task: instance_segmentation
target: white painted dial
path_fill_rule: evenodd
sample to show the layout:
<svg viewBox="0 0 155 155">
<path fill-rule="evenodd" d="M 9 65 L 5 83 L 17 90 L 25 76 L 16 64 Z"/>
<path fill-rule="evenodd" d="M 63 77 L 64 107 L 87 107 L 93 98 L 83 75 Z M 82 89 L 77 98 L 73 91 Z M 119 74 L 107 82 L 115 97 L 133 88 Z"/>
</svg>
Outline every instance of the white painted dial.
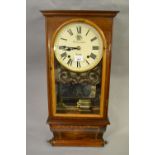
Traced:
<svg viewBox="0 0 155 155">
<path fill-rule="evenodd" d="M 66 24 L 60 28 L 56 35 L 54 43 L 54 49 L 55 55 L 60 64 L 64 66 L 66 68 L 72 71 L 77 72 L 84 72 L 89 70 L 93 68 L 99 63 L 102 58 L 103 54 L 103 42 L 101 34 L 96 28 L 89 24 L 84 22 L 72 22 L 68 24 Z"/>
</svg>

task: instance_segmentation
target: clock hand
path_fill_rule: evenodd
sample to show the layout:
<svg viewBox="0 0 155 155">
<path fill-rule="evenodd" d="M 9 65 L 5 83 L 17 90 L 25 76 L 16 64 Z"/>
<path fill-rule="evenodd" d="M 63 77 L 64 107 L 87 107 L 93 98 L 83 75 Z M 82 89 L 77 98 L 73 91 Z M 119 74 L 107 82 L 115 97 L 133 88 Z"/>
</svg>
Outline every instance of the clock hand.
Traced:
<svg viewBox="0 0 155 155">
<path fill-rule="evenodd" d="M 59 49 L 64 50 L 66 49 L 66 46 L 59 46 Z"/>
<path fill-rule="evenodd" d="M 80 50 L 81 49 L 80 46 L 74 47 L 63 46 L 59 46 L 59 49 L 70 51 L 73 50 Z"/>
<path fill-rule="evenodd" d="M 68 51 L 75 50 L 80 50 L 81 49 L 80 46 L 76 46 L 78 47 L 66 47 L 67 52 Z"/>
</svg>

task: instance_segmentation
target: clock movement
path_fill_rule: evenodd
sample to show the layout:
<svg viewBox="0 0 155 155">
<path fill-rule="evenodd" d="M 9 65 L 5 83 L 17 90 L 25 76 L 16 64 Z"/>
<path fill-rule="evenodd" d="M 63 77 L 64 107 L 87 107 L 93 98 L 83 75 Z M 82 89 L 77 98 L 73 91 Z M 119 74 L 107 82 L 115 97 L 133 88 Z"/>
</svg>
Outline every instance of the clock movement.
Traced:
<svg viewBox="0 0 155 155">
<path fill-rule="evenodd" d="M 47 121 L 53 134 L 53 138 L 49 142 L 55 146 L 104 146 L 105 142 L 103 138 L 103 135 L 109 122 L 108 115 L 108 109 L 109 89 L 110 77 L 111 55 L 112 33 L 113 19 L 119 11 L 57 11 L 49 11 L 41 11 L 45 17 L 46 37 L 47 72 L 48 100 L 48 110 L 49 112 Z"/>
</svg>

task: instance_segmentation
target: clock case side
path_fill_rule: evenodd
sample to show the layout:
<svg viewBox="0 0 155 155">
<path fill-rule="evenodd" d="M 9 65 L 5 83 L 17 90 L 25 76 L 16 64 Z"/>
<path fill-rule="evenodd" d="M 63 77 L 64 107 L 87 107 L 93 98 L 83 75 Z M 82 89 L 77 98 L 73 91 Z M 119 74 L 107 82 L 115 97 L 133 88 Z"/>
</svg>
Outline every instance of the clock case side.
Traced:
<svg viewBox="0 0 155 155">
<path fill-rule="evenodd" d="M 49 142 L 53 145 L 74 146 L 102 146 L 106 143 L 105 142 L 102 138 L 103 134 L 106 129 L 106 127 L 109 123 L 108 116 L 108 109 L 109 91 L 110 79 L 111 57 L 112 34 L 113 18 L 118 12 L 119 11 L 101 11 L 97 12 L 91 11 L 86 11 L 82 12 L 76 11 L 71 11 L 69 14 L 68 11 L 42 11 L 43 15 L 45 16 L 46 36 L 46 40 L 47 72 L 47 76 L 48 98 L 48 104 L 49 116 L 47 121 L 50 127 L 50 128 L 54 135 L 54 138 Z M 71 19 L 75 18 L 79 18 L 78 17 L 86 18 L 91 21 L 97 23 L 103 31 L 106 38 L 107 43 L 106 56 L 106 73 L 105 82 L 106 80 L 105 91 L 104 116 L 101 118 L 74 118 L 58 117 L 54 117 L 52 113 L 52 90 L 52 80 L 51 72 L 52 68 L 51 63 L 51 58 L 50 54 L 51 50 L 50 47 L 51 37 L 56 29 L 58 25 L 60 25 L 64 22 Z M 54 22 L 55 24 L 52 23 Z"/>
</svg>

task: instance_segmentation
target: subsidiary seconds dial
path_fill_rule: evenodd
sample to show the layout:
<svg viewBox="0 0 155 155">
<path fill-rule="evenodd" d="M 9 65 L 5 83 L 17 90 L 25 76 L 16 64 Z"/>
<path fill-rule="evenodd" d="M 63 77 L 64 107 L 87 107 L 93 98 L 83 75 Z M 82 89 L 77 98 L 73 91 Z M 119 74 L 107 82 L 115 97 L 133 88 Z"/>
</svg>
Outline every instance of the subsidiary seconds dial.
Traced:
<svg viewBox="0 0 155 155">
<path fill-rule="evenodd" d="M 89 70 L 93 68 L 101 61 L 103 54 L 103 36 L 101 30 L 95 25 L 90 22 L 82 21 L 72 21 L 60 27 L 56 34 L 56 36 L 54 42 L 54 52 L 58 62 L 66 68 L 72 71 L 77 72 L 84 72 Z"/>
</svg>

